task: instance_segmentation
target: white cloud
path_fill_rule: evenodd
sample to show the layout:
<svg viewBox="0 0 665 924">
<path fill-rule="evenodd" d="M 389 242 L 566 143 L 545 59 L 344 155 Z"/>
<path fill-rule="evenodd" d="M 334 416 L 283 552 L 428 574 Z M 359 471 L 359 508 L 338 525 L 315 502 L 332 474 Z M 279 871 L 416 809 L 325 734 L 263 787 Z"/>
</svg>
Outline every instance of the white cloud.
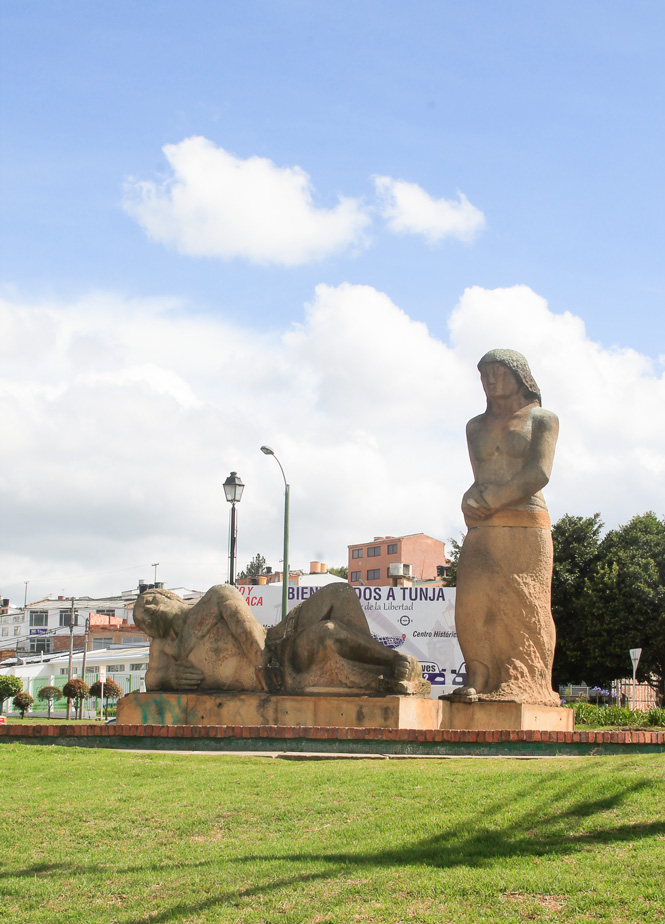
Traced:
<svg viewBox="0 0 665 924">
<path fill-rule="evenodd" d="M 380 201 L 380 211 L 387 223 L 390 230 L 399 234 L 422 234 L 432 245 L 447 237 L 454 237 L 466 241 L 472 240 L 485 226 L 485 217 L 482 211 L 472 205 L 462 193 L 458 193 L 458 201 L 443 199 L 434 199 L 418 184 L 385 176 L 374 176 L 374 182 L 376 191 Z"/>
<path fill-rule="evenodd" d="M 226 577 L 228 513 L 221 484 L 232 469 L 247 483 L 239 511 L 239 564 L 261 551 L 276 568 L 281 556 L 283 485 L 276 464 L 258 451 L 262 442 L 274 446 L 291 484 L 292 564 L 305 568 L 312 558 L 343 564 L 348 543 L 381 535 L 421 531 L 446 539 L 462 529 L 459 501 L 471 478 L 464 436 L 465 421 L 485 408 L 475 363 L 491 347 L 513 347 L 525 353 L 543 393 L 544 405 L 558 413 L 562 426 L 552 480 L 546 492 L 552 516 L 599 511 L 611 526 L 647 509 L 665 513 L 665 432 L 656 425 L 665 403 L 665 378 L 645 357 L 630 350 L 608 350 L 589 339 L 579 317 L 551 312 L 545 300 L 526 287 L 495 290 L 468 288 L 450 315 L 448 342 L 442 342 L 372 286 L 318 286 L 299 326 L 280 334 L 262 333 L 173 309 L 173 301 L 142 301 L 97 294 L 70 305 L 0 302 L 0 412 L 3 422 L 3 462 L 0 473 L 2 595 L 22 600 L 23 580 L 32 580 L 30 594 L 119 590 L 150 574 L 148 563 L 160 561 L 160 576 L 169 583 L 205 587 Z M 143 564 L 119 575 L 94 574 Z"/>
<path fill-rule="evenodd" d="M 203 137 L 191 137 L 177 144 L 166 145 L 163 149 L 172 171 L 171 178 L 159 185 L 151 181 L 126 183 L 124 206 L 152 239 L 188 255 L 214 257 L 223 259 L 242 258 L 254 263 L 293 266 L 316 261 L 362 243 L 370 218 L 358 200 L 340 196 L 338 204 L 331 208 L 317 207 L 314 201 L 314 191 L 308 174 L 299 167 L 278 167 L 269 159 L 256 156 L 240 159 Z"/>
</svg>

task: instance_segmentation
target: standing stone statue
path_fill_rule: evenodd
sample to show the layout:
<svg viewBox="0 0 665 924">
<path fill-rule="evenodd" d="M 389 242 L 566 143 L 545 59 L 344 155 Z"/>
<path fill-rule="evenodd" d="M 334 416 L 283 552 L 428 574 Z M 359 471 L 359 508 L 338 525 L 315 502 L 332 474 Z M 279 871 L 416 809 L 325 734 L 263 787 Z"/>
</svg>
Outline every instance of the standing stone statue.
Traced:
<svg viewBox="0 0 665 924">
<path fill-rule="evenodd" d="M 550 520 L 541 490 L 549 481 L 558 432 L 558 417 L 541 406 L 541 394 L 524 357 L 516 351 L 496 348 L 483 356 L 478 365 L 487 401 L 487 410 L 467 423 L 467 442 L 475 480 L 462 499 L 462 508 L 468 529 L 458 561 L 456 605 L 456 624 L 459 642 L 466 662 L 467 682 L 452 698 L 470 701 L 511 701 L 548 706 L 559 705 L 559 697 L 552 691 L 551 674 L 555 643 L 555 629 L 551 613 L 551 583 L 553 552 Z"/>
</svg>

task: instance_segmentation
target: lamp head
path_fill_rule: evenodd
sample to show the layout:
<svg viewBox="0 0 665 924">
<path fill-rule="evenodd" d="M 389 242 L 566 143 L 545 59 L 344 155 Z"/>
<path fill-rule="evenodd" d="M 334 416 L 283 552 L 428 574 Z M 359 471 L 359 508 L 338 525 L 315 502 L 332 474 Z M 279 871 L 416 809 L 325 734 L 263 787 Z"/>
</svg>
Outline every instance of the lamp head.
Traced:
<svg viewBox="0 0 665 924">
<path fill-rule="evenodd" d="M 244 488 L 244 484 L 236 472 L 231 472 L 231 473 L 224 483 L 224 489 L 226 500 L 230 503 L 234 504 L 240 501 Z"/>
<path fill-rule="evenodd" d="M 274 455 L 274 450 L 269 447 L 265 445 L 264 445 L 260 447 L 262 452 L 267 455 Z"/>
</svg>

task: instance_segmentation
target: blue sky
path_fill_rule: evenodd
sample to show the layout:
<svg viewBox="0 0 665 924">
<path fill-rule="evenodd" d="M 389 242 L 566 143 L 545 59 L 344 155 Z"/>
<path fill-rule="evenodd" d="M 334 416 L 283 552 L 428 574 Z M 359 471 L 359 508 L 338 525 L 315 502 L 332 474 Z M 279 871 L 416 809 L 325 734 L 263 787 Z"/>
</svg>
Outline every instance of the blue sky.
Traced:
<svg viewBox="0 0 665 924">
<path fill-rule="evenodd" d="M 294 565 L 322 556 L 332 563 L 344 561 L 346 543 L 394 532 L 426 531 L 445 539 L 460 528 L 459 499 L 469 475 L 463 438 L 464 414 L 477 412 L 473 367 L 490 333 L 529 354 L 547 403 L 563 417 L 559 489 L 553 476 L 551 513 L 601 511 L 610 526 L 649 506 L 662 514 L 665 446 L 651 442 L 618 456 L 603 480 L 593 470 L 616 444 L 616 420 L 640 403 L 647 421 L 662 411 L 665 320 L 664 193 L 665 8 L 658 2 L 323 2 L 67 2 L 9 3 L 2 6 L 1 273 L 6 328 L 4 357 L 6 433 L 15 452 L 2 484 L 20 541 L 6 542 L 0 584 L 12 588 L 31 576 L 90 574 L 161 557 L 173 561 L 171 583 L 218 581 L 219 525 L 229 514 L 214 496 L 216 466 L 255 477 L 255 508 L 247 495 L 241 559 L 260 551 L 279 557 L 279 498 L 255 449 L 271 439 L 294 480 Z M 347 504 L 313 505 L 316 486 L 334 481 L 341 464 L 320 457 L 321 429 L 353 468 L 358 495 Z M 130 407 L 155 421 L 143 430 L 173 524 L 146 504 Z M 169 469 L 159 442 L 170 427 L 200 449 L 189 476 L 208 490 L 200 495 L 182 488 L 184 460 Z M 425 354 L 440 347 L 448 377 L 408 396 L 420 365 L 405 349 L 412 333 Z M 593 444 L 566 382 L 572 375 L 582 392 L 598 394 Z M 404 469 L 422 484 L 421 511 L 401 491 Z M 371 393 L 367 406 L 337 368 L 346 364 Z M 398 394 L 377 386 L 398 364 L 405 370 Z M 221 356 L 196 364 L 194 355 L 219 337 Z M 323 328 L 340 334 L 333 354 L 316 340 Z M 113 471 L 105 472 L 104 441 L 113 444 Z M 564 463 L 588 458 L 586 475 Z M 149 357 L 129 355 L 138 337 Z M 388 197 L 382 198 L 375 177 L 387 178 Z M 627 472 L 641 485 L 626 491 Z"/>
</svg>

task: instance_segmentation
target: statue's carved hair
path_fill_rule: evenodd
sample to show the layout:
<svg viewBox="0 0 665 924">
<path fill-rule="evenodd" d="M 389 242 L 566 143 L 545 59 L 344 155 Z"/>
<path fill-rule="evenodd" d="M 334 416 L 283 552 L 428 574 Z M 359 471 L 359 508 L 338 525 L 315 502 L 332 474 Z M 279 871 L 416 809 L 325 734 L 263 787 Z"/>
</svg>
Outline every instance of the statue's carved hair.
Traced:
<svg viewBox="0 0 665 924">
<path fill-rule="evenodd" d="M 160 597 L 181 602 L 183 602 L 181 597 L 173 592 L 162 588 L 149 588 L 139 595 L 134 606 L 134 622 L 141 630 L 150 634 L 150 630 L 158 630 L 158 634 L 162 636 L 168 634 L 168 627 L 164 622 L 163 618 L 152 619 L 145 613 L 144 606 L 145 599 L 151 594 Z"/>
<path fill-rule="evenodd" d="M 486 353 L 478 363 L 478 368 L 482 373 L 482 366 L 491 363 L 500 363 L 512 371 L 521 383 L 526 392 L 542 406 L 542 402 L 540 390 L 534 379 L 526 359 L 522 354 L 517 351 L 508 349 L 493 349 Z"/>
</svg>

